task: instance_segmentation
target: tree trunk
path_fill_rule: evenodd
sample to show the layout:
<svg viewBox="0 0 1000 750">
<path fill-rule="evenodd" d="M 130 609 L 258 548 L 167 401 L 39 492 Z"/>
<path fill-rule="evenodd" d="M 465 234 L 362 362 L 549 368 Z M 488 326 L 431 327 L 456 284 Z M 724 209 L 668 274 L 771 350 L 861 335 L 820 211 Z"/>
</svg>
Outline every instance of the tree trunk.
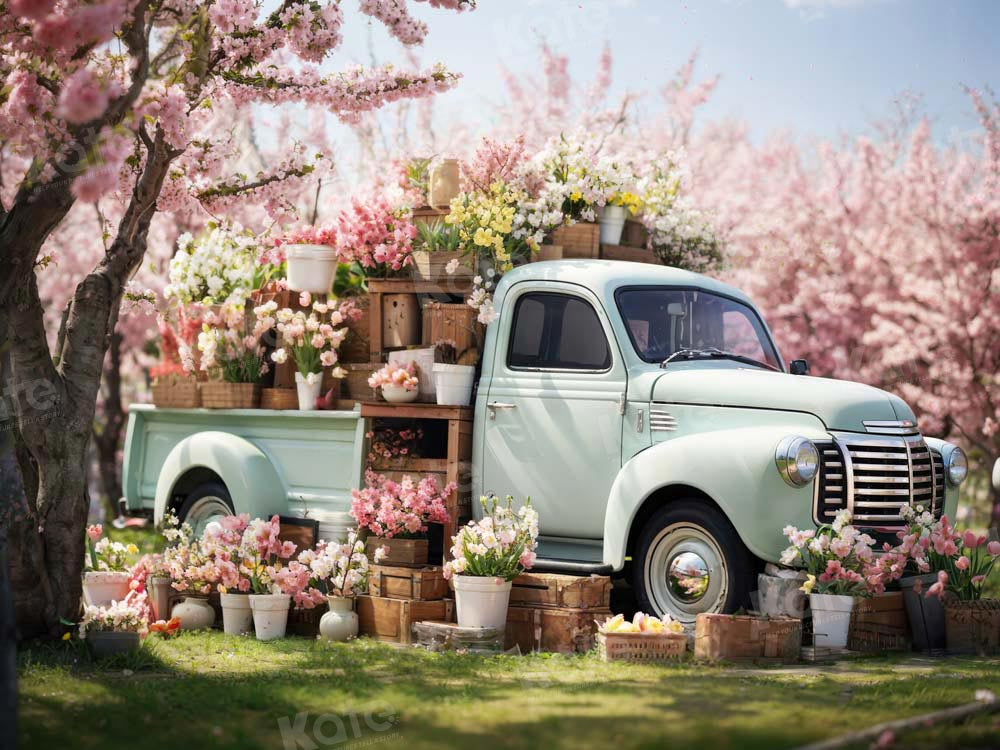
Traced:
<svg viewBox="0 0 1000 750">
<path fill-rule="evenodd" d="M 8 430 L 0 434 L 0 503 L 0 535 L 0 748 L 16 749 L 17 711 L 17 685 L 16 650 L 17 632 L 7 564 L 7 532 L 9 520 L 5 513 L 11 506 L 6 501 L 15 494 L 23 496 L 12 436 Z"/>
<path fill-rule="evenodd" d="M 109 521 L 120 514 L 118 502 L 122 495 L 121 475 L 118 454 L 126 421 L 121 394 L 121 355 L 122 335 L 115 330 L 111 338 L 103 376 L 103 413 L 95 421 L 93 428 L 94 445 L 97 455 L 97 470 L 106 510 L 106 517 Z"/>
</svg>

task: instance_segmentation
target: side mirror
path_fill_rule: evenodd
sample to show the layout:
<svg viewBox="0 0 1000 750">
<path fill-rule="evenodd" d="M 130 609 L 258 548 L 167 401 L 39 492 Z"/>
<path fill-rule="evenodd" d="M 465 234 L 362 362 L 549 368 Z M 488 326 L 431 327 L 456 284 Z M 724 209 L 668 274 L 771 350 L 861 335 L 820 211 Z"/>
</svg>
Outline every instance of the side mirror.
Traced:
<svg viewBox="0 0 1000 750">
<path fill-rule="evenodd" d="M 795 359 L 790 362 L 789 368 L 789 372 L 794 375 L 809 375 L 809 365 L 806 359 Z"/>
</svg>

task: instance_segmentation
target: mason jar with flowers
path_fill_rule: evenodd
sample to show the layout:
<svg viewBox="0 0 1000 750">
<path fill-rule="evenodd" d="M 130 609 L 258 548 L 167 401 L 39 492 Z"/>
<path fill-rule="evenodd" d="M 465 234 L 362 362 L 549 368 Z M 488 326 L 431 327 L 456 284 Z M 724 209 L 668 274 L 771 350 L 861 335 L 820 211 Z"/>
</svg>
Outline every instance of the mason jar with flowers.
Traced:
<svg viewBox="0 0 1000 750">
<path fill-rule="evenodd" d="M 243 533 L 240 546 L 241 568 L 250 581 L 250 604 L 253 615 L 254 628 L 257 640 L 269 640 L 284 637 L 286 630 L 291 598 L 298 572 L 295 568 L 292 573 L 282 572 L 294 554 L 297 547 L 293 542 L 280 540 L 280 525 L 278 516 L 274 515 L 270 520 L 256 519 L 250 521 Z"/>
<path fill-rule="evenodd" d="M 352 492 L 351 516 L 359 523 L 359 529 L 367 529 L 372 535 L 367 540 L 367 553 L 373 560 L 378 549 L 384 547 L 384 559 L 387 564 L 426 564 L 428 560 L 428 542 L 426 535 L 430 524 L 446 524 L 451 520 L 447 501 L 457 491 L 457 485 L 451 481 L 441 490 L 432 476 L 426 476 L 418 481 L 406 474 L 397 482 L 369 469 L 365 475 L 366 487 Z"/>
<path fill-rule="evenodd" d="M 508 496 L 502 505 L 496 496 L 482 497 L 483 517 L 464 526 L 452 540 L 451 559 L 444 564 L 444 576 L 454 581 L 458 625 L 462 627 L 480 627 L 503 628 L 506 622 L 512 580 L 534 564 L 538 532 L 538 516 L 529 500 L 515 511 L 512 497 Z"/>
<path fill-rule="evenodd" d="M 87 527 L 85 540 L 87 549 L 86 568 L 83 579 L 83 594 L 85 604 L 98 607 L 110 605 L 114 601 L 122 601 L 129 592 L 130 571 L 128 561 L 129 556 L 138 554 L 138 548 L 133 544 L 125 544 L 111 540 L 103 535 L 103 528 L 99 523 Z"/>
</svg>

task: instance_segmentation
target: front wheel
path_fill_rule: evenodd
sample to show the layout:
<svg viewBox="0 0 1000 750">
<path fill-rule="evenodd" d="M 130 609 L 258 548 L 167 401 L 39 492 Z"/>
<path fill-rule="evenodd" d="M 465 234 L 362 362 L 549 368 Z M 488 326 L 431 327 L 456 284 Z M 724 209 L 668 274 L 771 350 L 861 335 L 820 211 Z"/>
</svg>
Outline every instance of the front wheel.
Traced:
<svg viewBox="0 0 1000 750">
<path fill-rule="evenodd" d="M 683 500 L 671 503 L 657 511 L 642 530 L 633 560 L 634 587 L 643 611 L 661 616 L 666 614 L 686 625 L 693 624 L 698 614 L 717 612 L 728 613 L 748 604 L 754 569 L 753 559 L 726 517 L 717 510 L 698 501 Z"/>
<path fill-rule="evenodd" d="M 200 538 L 205 528 L 210 522 L 234 513 L 233 503 L 228 489 L 221 482 L 206 482 L 195 488 L 185 499 L 178 510 L 178 518 L 181 523 L 188 523 L 192 528 L 195 538 Z"/>
</svg>

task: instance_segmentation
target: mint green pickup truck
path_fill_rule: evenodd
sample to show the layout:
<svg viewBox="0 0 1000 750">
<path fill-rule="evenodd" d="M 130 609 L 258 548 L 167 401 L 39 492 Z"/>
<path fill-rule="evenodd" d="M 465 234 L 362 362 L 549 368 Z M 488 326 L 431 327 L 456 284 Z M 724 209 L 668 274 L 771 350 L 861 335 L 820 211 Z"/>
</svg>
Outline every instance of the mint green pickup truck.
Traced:
<svg viewBox="0 0 1000 750">
<path fill-rule="evenodd" d="M 809 376 L 805 361 L 784 362 L 759 312 L 742 292 L 710 278 L 668 267 L 608 261 L 558 261 L 529 264 L 504 275 L 494 294 L 499 319 L 488 327 L 475 402 L 472 493 L 530 497 L 540 516 L 539 568 L 567 572 L 629 575 L 642 609 L 691 622 L 699 612 L 730 612 L 747 603 L 762 561 L 776 561 L 785 544 L 781 528 L 828 523 L 840 509 L 850 509 L 857 525 L 885 535 L 900 527 L 899 507 L 904 502 L 953 515 L 967 468 L 961 448 L 920 434 L 912 411 L 900 398 L 866 385 Z M 130 511 L 152 510 L 159 519 L 168 507 L 197 523 L 230 512 L 343 516 L 362 477 L 366 431 L 359 411 L 316 412 L 171 410 L 138 405 L 131 409 L 124 468 L 125 504 Z"/>
</svg>

